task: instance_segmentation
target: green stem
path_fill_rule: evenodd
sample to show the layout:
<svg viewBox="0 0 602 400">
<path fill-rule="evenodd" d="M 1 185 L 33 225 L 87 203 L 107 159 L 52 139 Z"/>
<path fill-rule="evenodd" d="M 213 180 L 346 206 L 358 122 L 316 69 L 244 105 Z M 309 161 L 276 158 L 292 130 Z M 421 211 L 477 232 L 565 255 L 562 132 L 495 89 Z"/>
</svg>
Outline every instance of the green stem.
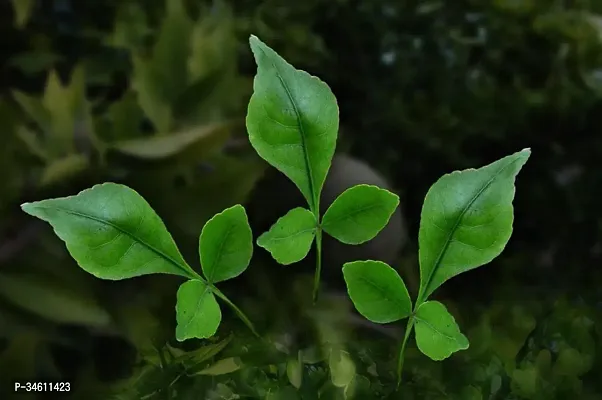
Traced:
<svg viewBox="0 0 602 400">
<path fill-rule="evenodd" d="M 255 329 L 252 323 L 244 313 L 225 295 L 216 287 L 211 284 L 211 288 L 215 295 L 225 302 L 238 316 L 252 332 L 255 336 L 260 337 L 260 336 Z"/>
<path fill-rule="evenodd" d="M 413 327 L 414 323 L 414 317 L 413 315 L 409 317 L 408 322 L 406 328 L 405 335 L 401 346 L 398 360 L 397 373 L 397 390 L 400 387 L 402 379 L 402 373 L 404 362 L 404 357 L 405 349 Z"/>
<path fill-rule="evenodd" d="M 314 304 L 317 302 L 318 298 L 320 282 L 321 275 L 322 261 L 322 230 L 320 226 L 318 226 L 316 232 L 315 238 L 316 248 L 316 267 L 314 276 L 313 299 Z"/>
</svg>

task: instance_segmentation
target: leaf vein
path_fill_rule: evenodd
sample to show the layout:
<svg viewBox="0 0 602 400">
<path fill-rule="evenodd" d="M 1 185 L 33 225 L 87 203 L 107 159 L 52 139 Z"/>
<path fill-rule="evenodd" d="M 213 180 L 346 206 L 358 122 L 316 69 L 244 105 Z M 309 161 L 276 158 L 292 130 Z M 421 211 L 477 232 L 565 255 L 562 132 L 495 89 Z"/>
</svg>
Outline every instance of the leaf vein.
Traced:
<svg viewBox="0 0 602 400">
<path fill-rule="evenodd" d="M 429 274 L 428 278 L 424 287 L 425 293 L 428 289 L 435 273 L 439 266 L 442 260 L 444 255 L 448 248 L 452 238 L 459 226 L 464 216 L 468 210 L 480 196 L 493 182 L 505 170 L 520 160 L 515 159 L 497 171 L 477 192 L 458 216 L 455 221 L 437 258 Z M 419 301 L 425 300 L 421 298 Z M 423 292 L 422 296 L 424 296 Z"/>
<path fill-rule="evenodd" d="M 315 190 L 313 172 L 311 166 L 309 154 L 307 150 L 306 135 L 302 121 L 301 115 L 294 100 L 290 89 L 286 83 L 278 67 L 265 52 L 265 50 L 260 47 L 260 49 L 270 61 L 276 73 L 277 77 L 282 85 L 293 108 L 299 127 L 304 157 L 306 172 L 308 176 L 308 181 L 311 197 L 311 202 L 310 207 L 312 211 L 317 212 L 317 197 Z"/>
<path fill-rule="evenodd" d="M 152 252 L 168 261 L 183 272 L 186 276 L 191 277 L 187 266 L 180 263 L 162 251 L 149 244 L 143 240 L 137 237 L 132 233 L 125 229 L 115 224 L 97 217 L 79 212 L 58 207 L 38 206 L 35 206 L 41 209 L 53 209 L 59 211 L 78 217 L 91 220 L 103 224 L 105 224 L 130 237 L 133 241 L 141 244 Z"/>
</svg>

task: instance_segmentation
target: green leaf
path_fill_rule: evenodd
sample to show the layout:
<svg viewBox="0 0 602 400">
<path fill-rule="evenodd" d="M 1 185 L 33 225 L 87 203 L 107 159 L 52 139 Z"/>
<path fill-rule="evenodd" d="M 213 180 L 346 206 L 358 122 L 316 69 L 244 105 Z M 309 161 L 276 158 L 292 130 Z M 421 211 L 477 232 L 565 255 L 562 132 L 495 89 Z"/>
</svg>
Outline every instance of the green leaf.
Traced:
<svg viewBox="0 0 602 400">
<path fill-rule="evenodd" d="M 254 92 L 249 102 L 246 122 L 250 140 L 257 153 L 271 165 L 286 175 L 299 189 L 307 201 L 312 211 L 318 210 L 320 194 L 335 151 L 339 122 L 339 112 L 335 96 L 327 85 L 318 78 L 296 69 L 256 37 L 250 36 L 250 45 L 258 67 L 257 74 L 254 80 Z"/>
<path fill-rule="evenodd" d="M 59 238 L 64 241 L 70 254 L 85 271 L 101 279 L 117 280 L 154 273 L 163 273 L 191 277 L 196 275 L 184 260 L 172 238 L 160 218 L 151 207 L 138 193 L 124 185 L 112 183 L 104 183 L 85 190 L 74 196 L 45 200 L 32 203 L 26 203 L 21 206 L 25 212 L 49 223 Z"/>
<path fill-rule="evenodd" d="M 284 265 L 288 265 L 299 261 L 306 257 L 310 249 L 313 242 L 316 230 L 316 220 L 314 215 L 309 210 L 299 207 L 290 211 L 284 216 L 279 219 L 271 228 L 257 239 L 257 245 L 269 251 L 276 261 Z"/>
<path fill-rule="evenodd" d="M 113 32 L 107 40 L 108 44 L 112 47 L 121 47 L 130 50 L 138 48 L 144 41 L 145 36 L 149 34 L 148 20 L 147 16 L 141 4 L 133 3 L 121 3 L 117 10 L 113 24 L 114 28 Z"/>
<path fill-rule="evenodd" d="M 105 327 L 112 321 L 108 312 L 100 306 L 87 288 L 74 288 L 55 278 L 49 276 L 14 274 L 0 274 L 0 295 L 13 304 L 32 313 L 56 322 L 70 324 L 76 324 L 95 327 Z"/>
<path fill-rule="evenodd" d="M 243 365 L 242 361 L 237 357 L 229 357 L 216 362 L 212 365 L 200 371 L 193 374 L 194 375 L 203 375 L 218 376 L 228 374 L 239 370 Z"/>
<path fill-rule="evenodd" d="M 66 181 L 78 175 L 84 171 L 89 167 L 89 160 L 85 155 L 79 154 L 73 154 L 51 161 L 44 169 L 40 178 L 40 185 L 44 186 L 48 186 Z"/>
<path fill-rule="evenodd" d="M 289 381 L 291 385 L 298 389 L 302 386 L 303 376 L 303 372 L 304 368 L 301 359 L 302 359 L 301 352 L 299 352 L 297 358 L 292 358 L 287 361 L 286 369 L 286 373 Z"/>
<path fill-rule="evenodd" d="M 344 389 L 344 398 L 349 400 L 354 399 L 361 399 L 368 398 L 372 395 L 373 391 L 371 387 L 370 381 L 367 377 L 360 375 L 356 375 L 353 379 Z"/>
<path fill-rule="evenodd" d="M 467 400 L 482 400 L 483 398 L 482 392 L 480 388 L 470 385 L 472 386 L 466 386 L 462 389 L 461 394 L 461 398 Z"/>
<path fill-rule="evenodd" d="M 414 317 L 416 321 L 415 325 L 417 345 L 420 351 L 432 359 L 438 361 L 445 359 L 455 352 L 462 350 L 468 349 L 469 345 L 468 339 L 461 332 L 453 317 L 442 303 L 435 301 L 427 301 L 419 306 Z"/>
<path fill-rule="evenodd" d="M 568 347 L 561 350 L 555 363 L 553 369 L 554 374 L 558 376 L 565 375 L 578 377 L 589 371 L 591 365 L 588 365 L 588 357 L 582 354 L 576 349 Z"/>
<path fill-rule="evenodd" d="M 140 138 L 122 141 L 111 144 L 111 148 L 116 151 L 123 154 L 134 157 L 147 160 L 161 160 L 173 157 L 192 146 L 198 146 L 207 153 L 225 144 L 231 133 L 231 123 L 219 123 L 167 135 L 155 136 L 148 138 Z M 196 152 L 198 159 L 202 159 L 203 155 Z"/>
<path fill-rule="evenodd" d="M 346 263 L 343 267 L 343 273 L 349 295 L 359 313 L 369 320 L 376 323 L 387 323 L 396 321 L 409 316 L 412 310 L 412 303 L 407 288 L 398 273 L 386 263 L 378 261 L 357 261 Z"/>
<path fill-rule="evenodd" d="M 176 340 L 181 341 L 192 338 L 209 338 L 215 334 L 221 321 L 221 312 L 218 304 L 209 286 L 198 280 L 189 280 L 181 285 L 177 293 L 176 316 L 177 323 L 176 332 Z"/>
<path fill-rule="evenodd" d="M 376 186 L 361 184 L 348 189 L 335 199 L 323 216 L 321 224 L 324 231 L 345 244 L 357 245 L 373 239 L 387 224 L 391 216 L 399 204 L 399 196 Z"/>
<path fill-rule="evenodd" d="M 47 80 L 44 95 L 42 101 L 44 107 L 49 113 L 51 117 L 52 136 L 49 144 L 53 150 L 54 157 L 70 154 L 74 149 L 74 144 L 73 137 L 75 124 L 74 105 L 74 95 L 72 87 L 63 85 L 57 72 L 53 70 L 49 73 Z M 79 69 L 74 70 L 71 84 L 76 85 L 83 80 L 83 71 Z"/>
<path fill-rule="evenodd" d="M 37 0 L 11 0 L 13 6 L 15 17 L 15 26 L 18 28 L 22 28 L 26 25 L 29 20 L 35 6 Z"/>
<path fill-rule="evenodd" d="M 425 300 L 444 282 L 457 275 L 490 262 L 502 252 L 512 233 L 514 186 L 515 177 L 530 156 L 530 149 L 525 149 L 479 169 L 470 169 L 446 174 L 431 187 L 426 196 L 422 210 L 419 232 L 420 289 L 419 303 Z"/>
<path fill-rule="evenodd" d="M 16 130 L 16 135 L 25 145 L 30 153 L 35 156 L 44 161 L 49 162 L 52 160 L 52 156 L 47 152 L 44 145 L 36 134 L 30 130 L 23 126 L 21 126 Z"/>
<path fill-rule="evenodd" d="M 511 387 L 512 393 L 516 394 L 522 397 L 531 398 L 541 391 L 539 382 L 541 378 L 538 371 L 531 363 L 519 369 L 518 368 L 512 371 L 511 380 Z"/>
<path fill-rule="evenodd" d="M 253 247 L 252 232 L 248 222 L 246 211 L 242 205 L 236 205 L 217 214 L 208 221 L 203 228 L 200 237 L 199 248 L 202 270 L 208 282 L 215 283 L 233 278 L 241 274 L 248 266 L 252 257 Z"/>
<path fill-rule="evenodd" d="M 227 345 L 231 342 L 233 336 L 229 336 L 218 342 L 203 346 L 197 349 L 190 351 L 178 356 L 174 359 L 174 363 L 180 363 L 188 370 L 193 369 L 197 367 L 218 354 L 225 349 Z"/>
<path fill-rule="evenodd" d="M 126 142 L 127 139 L 131 139 L 140 135 L 140 125 L 144 117 L 143 111 L 138 103 L 135 93 L 132 91 L 128 91 L 118 100 L 111 103 L 107 111 L 106 119 L 101 121 L 103 129 L 102 136 L 105 141 L 112 142 L 109 146 L 117 147 L 122 143 Z"/>
<path fill-rule="evenodd" d="M 44 133 L 51 129 L 51 118 L 50 114 L 39 99 L 28 95 L 15 89 L 12 93 L 15 100 L 19 105 Z"/>
<path fill-rule="evenodd" d="M 173 123 L 173 117 L 169 102 L 166 97 L 161 86 L 161 76 L 152 68 L 152 60 L 133 55 L 132 58 L 133 66 L 132 87 L 137 94 L 138 102 L 144 113 L 150 120 L 158 133 L 163 134 L 169 132 Z"/>
<path fill-rule="evenodd" d="M 329 359 L 329 365 L 331 380 L 334 386 L 341 388 L 346 387 L 354 378 L 356 374 L 356 368 L 355 364 L 346 351 L 333 349 L 330 354 Z"/>
<path fill-rule="evenodd" d="M 190 43 L 190 39 L 193 25 L 184 6 L 182 0 L 169 0 L 167 6 L 167 13 L 162 22 L 158 35 L 158 39 L 153 50 L 152 68 L 157 72 L 157 78 L 161 79 L 158 83 L 162 88 L 166 101 L 170 103 L 174 101 L 177 97 L 186 87 L 188 80 L 188 60 L 191 48 Z"/>
<path fill-rule="evenodd" d="M 21 71 L 23 74 L 28 76 L 40 74 L 52 68 L 52 66 L 57 64 L 63 60 L 60 54 L 56 54 L 49 49 L 44 49 L 38 48 L 34 50 L 21 52 L 11 57 L 7 64 L 7 66 L 13 67 Z"/>
</svg>

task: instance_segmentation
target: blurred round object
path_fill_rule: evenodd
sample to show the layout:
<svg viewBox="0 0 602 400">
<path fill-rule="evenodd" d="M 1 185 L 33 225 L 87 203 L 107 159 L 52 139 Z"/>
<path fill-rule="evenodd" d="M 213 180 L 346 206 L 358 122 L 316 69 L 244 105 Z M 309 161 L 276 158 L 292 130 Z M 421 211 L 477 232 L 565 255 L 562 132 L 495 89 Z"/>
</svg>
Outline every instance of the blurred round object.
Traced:
<svg viewBox="0 0 602 400">
<path fill-rule="evenodd" d="M 398 207 L 385 227 L 374 239 L 360 245 L 347 245 L 342 243 L 326 234 L 323 235 L 323 259 L 325 271 L 336 271 L 341 269 L 344 263 L 357 260 L 377 260 L 392 264 L 396 261 L 407 235 L 405 224 L 400 207 Z M 335 156 L 322 192 L 320 209 L 322 215 L 337 197 L 346 190 L 358 184 L 371 184 L 392 191 L 391 187 L 384 177 L 365 163 L 346 155 Z"/>
<path fill-rule="evenodd" d="M 360 245 L 347 245 L 340 242 L 326 234 L 323 235 L 323 275 L 329 282 L 342 280 L 341 268 L 345 262 L 360 260 L 378 260 L 394 264 L 407 238 L 406 228 L 400 205 L 395 211 L 386 227 L 372 240 Z M 253 228 L 257 235 L 269 229 L 276 221 L 290 210 L 296 207 L 307 207 L 306 202 L 294 184 L 279 172 L 272 168 L 267 177 L 257 187 L 250 206 L 253 211 L 250 216 Z M 322 191 L 320 206 L 322 215 L 337 197 L 346 190 L 358 184 L 368 184 L 391 190 L 390 186 L 384 177 L 364 162 L 353 158 L 347 155 L 338 155 L 334 158 Z M 315 257 L 313 249 L 306 261 L 313 263 Z"/>
</svg>

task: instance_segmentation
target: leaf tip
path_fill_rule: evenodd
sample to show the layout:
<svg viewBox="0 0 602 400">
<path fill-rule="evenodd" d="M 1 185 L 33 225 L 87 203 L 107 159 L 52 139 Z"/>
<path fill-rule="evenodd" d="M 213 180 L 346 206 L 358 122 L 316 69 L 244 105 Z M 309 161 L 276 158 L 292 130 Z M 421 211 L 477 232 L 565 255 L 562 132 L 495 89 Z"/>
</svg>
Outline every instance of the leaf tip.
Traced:
<svg viewBox="0 0 602 400">
<path fill-rule="evenodd" d="M 530 147 L 526 147 L 517 153 L 526 158 L 529 158 L 532 152 Z"/>
<path fill-rule="evenodd" d="M 258 246 L 267 250 L 267 245 L 266 241 L 268 240 L 268 232 L 264 232 L 256 239 L 256 243 Z"/>
<path fill-rule="evenodd" d="M 252 50 L 253 51 L 258 47 L 266 45 L 255 35 L 251 34 L 249 38 L 249 43 Z"/>
</svg>

